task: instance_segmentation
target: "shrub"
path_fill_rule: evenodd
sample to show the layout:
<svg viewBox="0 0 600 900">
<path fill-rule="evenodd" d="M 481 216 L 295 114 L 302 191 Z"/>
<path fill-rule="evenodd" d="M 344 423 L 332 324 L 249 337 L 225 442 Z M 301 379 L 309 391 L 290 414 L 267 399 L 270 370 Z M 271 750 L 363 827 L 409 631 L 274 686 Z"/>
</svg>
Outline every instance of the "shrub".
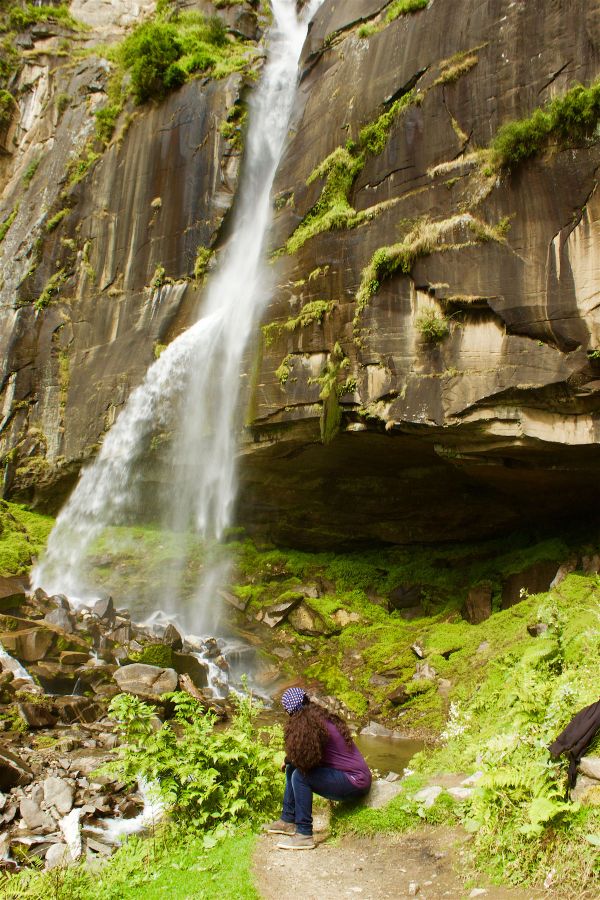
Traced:
<svg viewBox="0 0 600 900">
<path fill-rule="evenodd" d="M 390 23 L 400 16 L 417 12 L 428 5 L 428 0 L 395 0 L 388 9 L 385 19 L 386 23 Z"/>
<path fill-rule="evenodd" d="M 74 30 L 79 29 L 83 26 L 71 15 L 67 4 L 61 4 L 57 6 L 47 5 L 36 5 L 27 2 L 24 6 L 14 5 L 10 10 L 8 16 L 8 26 L 15 31 L 21 31 L 30 26 L 40 22 L 54 21 Z"/>
<path fill-rule="evenodd" d="M 438 311 L 432 308 L 419 314 L 415 323 L 416 328 L 427 343 L 437 343 L 443 340 L 449 333 L 448 321 L 445 317 L 440 315 Z"/>
<path fill-rule="evenodd" d="M 196 830 L 210 830 L 220 824 L 258 820 L 274 812 L 280 799 L 276 788 L 282 779 L 279 769 L 283 756 L 281 752 L 281 731 L 278 727 L 257 728 L 255 722 L 262 706 L 247 696 L 234 699 L 235 712 L 230 726 L 224 730 L 215 730 L 216 717 L 203 709 L 200 703 L 185 693 L 176 692 L 168 695 L 175 707 L 174 724 L 165 723 L 157 732 L 153 727 L 155 708 L 130 695 L 120 694 L 110 704 L 110 716 L 116 721 L 124 743 L 119 762 L 112 764 L 127 783 L 142 777 L 154 784 L 161 797 L 178 816 Z"/>
<path fill-rule="evenodd" d="M 491 154 L 492 164 L 497 168 L 512 169 L 525 160 L 539 153 L 554 139 L 562 146 L 569 146 L 591 138 L 600 120 L 600 80 L 587 88 L 580 84 L 576 85 L 561 97 L 557 97 L 544 106 L 537 109 L 527 118 L 507 123 L 501 127 L 491 145 Z"/>
<path fill-rule="evenodd" d="M 14 98 L 11 93 L 5 90 L 0 90 L 0 129 L 9 124 L 12 118 L 15 107 L 16 106 Z"/>
<path fill-rule="evenodd" d="M 152 98 L 161 98 L 172 88 L 184 82 L 185 75 L 177 63 L 183 51 L 175 26 L 165 22 L 151 21 L 140 24 L 124 42 L 122 48 L 122 57 L 125 67 L 130 70 L 134 98 L 140 103 Z"/>
</svg>

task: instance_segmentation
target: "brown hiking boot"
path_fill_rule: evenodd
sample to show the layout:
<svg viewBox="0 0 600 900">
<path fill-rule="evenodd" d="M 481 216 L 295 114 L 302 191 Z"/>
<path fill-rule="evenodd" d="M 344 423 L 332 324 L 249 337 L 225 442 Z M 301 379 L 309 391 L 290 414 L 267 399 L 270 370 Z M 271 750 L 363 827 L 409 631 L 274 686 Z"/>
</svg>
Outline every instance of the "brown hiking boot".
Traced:
<svg viewBox="0 0 600 900">
<path fill-rule="evenodd" d="M 286 839 L 280 841 L 276 844 L 278 848 L 288 850 L 307 850 L 314 849 L 316 846 L 312 835 L 305 835 L 296 833 Z"/>
<path fill-rule="evenodd" d="M 295 823 L 290 823 L 283 821 L 281 818 L 273 822 L 264 825 L 262 829 L 264 832 L 274 834 L 281 834 L 289 836 L 294 835 L 296 831 L 296 827 Z"/>
</svg>

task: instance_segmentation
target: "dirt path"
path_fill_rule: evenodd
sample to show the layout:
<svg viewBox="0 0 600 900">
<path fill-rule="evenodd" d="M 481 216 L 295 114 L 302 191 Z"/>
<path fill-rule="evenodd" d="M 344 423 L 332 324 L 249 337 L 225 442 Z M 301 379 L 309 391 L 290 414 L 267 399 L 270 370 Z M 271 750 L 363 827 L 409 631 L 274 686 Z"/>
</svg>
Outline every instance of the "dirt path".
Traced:
<svg viewBox="0 0 600 900">
<path fill-rule="evenodd" d="M 442 897 L 457 900 L 478 896 L 486 900 L 530 900 L 543 896 L 542 892 L 491 886 L 483 879 L 467 885 L 460 875 L 461 846 L 469 838 L 459 829 L 425 827 L 410 835 L 380 835 L 373 838 L 346 837 L 337 842 L 326 842 L 326 831 L 316 832 L 315 836 L 318 846 L 312 851 L 293 852 L 276 849 L 277 835 L 265 835 L 260 837 L 254 860 L 255 883 L 264 900 L 344 900 L 349 897 L 364 900 L 396 900 L 416 896 L 421 900 L 437 900 Z"/>
</svg>

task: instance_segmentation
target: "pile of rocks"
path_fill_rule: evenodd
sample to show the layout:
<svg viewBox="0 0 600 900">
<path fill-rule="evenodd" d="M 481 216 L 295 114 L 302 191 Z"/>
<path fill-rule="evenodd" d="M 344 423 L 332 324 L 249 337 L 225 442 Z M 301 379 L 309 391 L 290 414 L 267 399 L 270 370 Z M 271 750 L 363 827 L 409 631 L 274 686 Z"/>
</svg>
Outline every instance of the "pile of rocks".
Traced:
<svg viewBox="0 0 600 900">
<path fill-rule="evenodd" d="M 91 858 L 111 853 L 118 829 L 102 827 L 109 820 L 130 819 L 139 815 L 145 802 L 140 792 L 97 770 L 115 757 L 119 738 L 107 713 L 110 699 L 124 690 L 154 704 L 158 722 L 169 714 L 168 706 L 161 701 L 161 694 L 179 689 L 188 691 L 223 717 L 228 713 L 224 702 L 215 701 L 208 687 L 209 668 L 222 673 L 225 684 L 227 664 L 215 639 L 192 645 L 186 642 L 173 625 L 148 628 L 133 624 L 128 611 L 115 609 L 111 597 L 101 598 L 88 608 L 73 609 L 64 595 L 49 596 L 39 589 L 30 597 L 20 579 L 0 579 L 0 696 L 0 730 L 4 732 L 0 760 L 0 866 L 13 868 L 41 858 L 49 868 L 81 856 Z"/>
</svg>

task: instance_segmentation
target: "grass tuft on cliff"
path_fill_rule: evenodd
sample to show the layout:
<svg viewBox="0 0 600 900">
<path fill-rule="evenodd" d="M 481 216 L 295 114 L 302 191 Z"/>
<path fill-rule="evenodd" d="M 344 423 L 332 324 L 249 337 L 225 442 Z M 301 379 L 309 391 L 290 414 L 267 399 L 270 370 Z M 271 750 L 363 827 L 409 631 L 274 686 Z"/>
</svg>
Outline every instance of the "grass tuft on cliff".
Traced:
<svg viewBox="0 0 600 900">
<path fill-rule="evenodd" d="M 578 83 L 563 95 L 552 100 L 544 106 L 535 110 L 529 117 L 502 125 L 490 146 L 490 159 L 492 167 L 496 169 L 513 169 L 522 162 L 543 151 L 553 142 L 560 147 L 574 146 L 596 138 L 595 132 L 600 121 L 600 81 L 596 81 L 588 88 Z"/>
</svg>

